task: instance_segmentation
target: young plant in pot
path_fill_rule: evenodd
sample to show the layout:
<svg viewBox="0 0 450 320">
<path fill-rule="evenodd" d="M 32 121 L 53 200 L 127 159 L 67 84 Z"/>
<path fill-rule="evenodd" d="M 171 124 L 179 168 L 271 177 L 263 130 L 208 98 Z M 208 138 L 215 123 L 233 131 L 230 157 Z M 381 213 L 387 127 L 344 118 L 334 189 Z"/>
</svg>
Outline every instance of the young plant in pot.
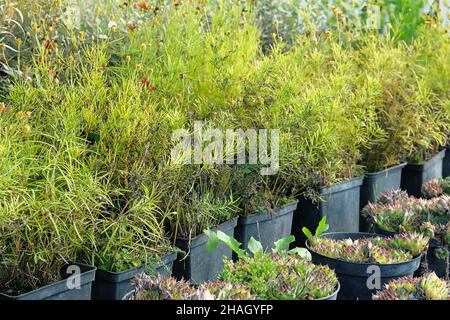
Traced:
<svg viewBox="0 0 450 320">
<path fill-rule="evenodd" d="M 310 262 L 309 252 L 303 248 L 296 248 L 289 251 L 289 246 L 296 239 L 292 236 L 277 240 L 271 252 L 264 251 L 262 244 L 253 238 L 250 239 L 247 250 L 242 249 L 240 243 L 235 239 L 219 231 L 215 232 L 207 230 L 205 232 L 209 237 L 207 251 L 214 251 L 222 241 L 235 252 L 238 257 L 237 261 L 226 260 L 224 269 L 218 279 L 236 285 L 242 285 L 259 299 L 268 300 L 335 300 L 339 289 L 339 283 L 334 272 L 326 266 L 317 266 Z"/>
<path fill-rule="evenodd" d="M 290 235 L 292 226 L 293 213 L 296 210 L 298 201 L 291 197 L 286 196 L 286 192 L 279 184 L 281 183 L 278 175 L 268 176 L 261 175 L 261 170 L 260 166 L 252 165 L 238 165 L 233 168 L 233 173 L 232 184 L 233 194 L 239 197 L 238 205 L 241 209 L 237 223 L 234 237 L 242 244 L 244 249 L 248 249 L 248 243 L 252 237 L 260 242 L 265 250 L 273 248 L 275 241 Z"/>
<path fill-rule="evenodd" d="M 115 199 L 116 209 L 121 208 L 117 214 L 108 213 L 101 218 L 96 231 L 98 235 L 95 247 L 84 257 L 88 260 L 90 254 L 92 258 L 92 263 L 98 267 L 92 293 L 93 300 L 120 300 L 125 294 L 131 290 L 131 281 L 138 273 L 158 274 L 170 276 L 172 272 L 172 267 L 177 254 L 170 246 L 164 230 L 164 220 L 156 205 L 159 195 L 143 186 L 142 194 L 134 194 L 131 201 L 120 201 L 119 198 Z"/>
<path fill-rule="evenodd" d="M 223 268 L 222 256 L 232 257 L 232 251 L 223 244 L 213 257 L 207 256 L 204 249 L 208 239 L 201 231 L 205 229 L 214 228 L 233 236 L 237 220 L 237 214 L 238 210 L 237 203 L 229 189 L 230 167 L 225 165 L 187 165 L 185 166 L 169 166 L 164 169 L 163 180 L 166 186 L 164 195 L 165 211 L 174 213 L 169 221 L 173 236 L 174 245 L 181 250 L 174 264 L 173 275 L 178 279 L 188 280 L 192 283 L 198 285 L 216 277 Z"/>
<path fill-rule="evenodd" d="M 311 253 L 313 262 L 322 265 L 327 265 L 336 272 L 341 286 L 338 299 L 356 299 L 369 300 L 377 287 L 393 279 L 407 276 L 411 277 L 418 268 L 422 254 L 427 250 L 429 238 L 417 233 L 409 233 L 401 234 L 391 237 L 386 237 L 368 233 L 325 233 L 327 226 L 324 217 L 314 235 L 306 228 L 302 230 L 308 236 L 307 247 Z"/>
<path fill-rule="evenodd" d="M 11 112 L 0 114 L 0 140 L 2 141 L 0 171 L 0 299 L 15 300 L 90 300 L 92 283 L 95 277 L 95 267 L 76 263 L 81 262 L 80 253 L 87 250 L 95 237 L 95 226 L 100 213 L 109 203 L 107 191 L 103 188 L 97 176 L 88 170 L 86 166 L 77 160 L 76 154 L 85 152 L 85 145 L 68 129 L 62 130 L 65 116 L 57 117 L 49 116 L 53 120 L 33 118 L 32 112 L 18 109 L 23 104 L 22 99 L 33 97 L 39 100 L 36 89 L 25 87 L 11 89 L 15 94 L 21 92 L 19 101 L 11 102 Z M 58 129 L 52 130 L 44 123 L 53 123 Z M 24 127 L 33 129 L 23 131 Z M 33 99 L 27 100 L 32 104 Z"/>
<path fill-rule="evenodd" d="M 393 280 L 384 286 L 383 290 L 378 291 L 373 296 L 373 300 L 449 300 L 449 293 L 446 281 L 438 278 L 435 273 L 429 273 L 417 278 L 411 278 L 407 277 L 399 279 Z"/>
<path fill-rule="evenodd" d="M 372 221 L 376 233 L 382 234 L 390 236 L 403 232 L 418 232 L 430 237 L 432 239 L 426 256 L 424 256 L 423 267 L 425 271 L 430 270 L 435 271 L 437 275 L 448 279 L 449 267 L 449 241 L 448 237 L 449 231 L 449 214 L 450 198 L 448 195 L 444 195 L 426 200 L 409 197 L 405 191 L 396 190 L 382 194 L 379 198 L 376 203 L 368 205 L 364 210 L 364 214 L 368 215 Z"/>
</svg>

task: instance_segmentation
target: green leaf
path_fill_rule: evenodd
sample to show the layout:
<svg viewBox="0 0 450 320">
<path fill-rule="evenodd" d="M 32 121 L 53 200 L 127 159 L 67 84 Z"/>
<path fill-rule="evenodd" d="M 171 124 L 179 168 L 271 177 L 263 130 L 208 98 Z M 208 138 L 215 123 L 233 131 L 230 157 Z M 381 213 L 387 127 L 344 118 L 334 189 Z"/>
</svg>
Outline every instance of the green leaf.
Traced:
<svg viewBox="0 0 450 320">
<path fill-rule="evenodd" d="M 264 253 L 264 250 L 262 244 L 258 241 L 251 237 L 248 243 L 248 248 L 251 253 L 252 253 L 256 256 L 260 255 Z"/>
<path fill-rule="evenodd" d="M 216 233 L 208 229 L 209 230 L 204 230 L 204 232 L 209 238 L 209 239 L 204 248 L 204 250 L 208 252 L 212 252 L 216 250 L 218 248 L 219 244 L 219 239 Z"/>
<path fill-rule="evenodd" d="M 295 241 L 295 237 L 292 235 L 289 236 L 281 239 L 280 239 L 273 244 L 275 244 L 275 248 L 271 250 L 276 253 L 282 253 L 288 251 L 289 247 L 289 245 Z"/>
<path fill-rule="evenodd" d="M 306 260 L 311 261 L 312 259 L 311 253 L 305 248 L 301 248 L 297 247 L 297 248 L 292 249 L 287 253 L 292 254 L 297 254 L 302 258 Z"/>
<path fill-rule="evenodd" d="M 313 236 L 311 232 L 307 227 L 303 227 L 302 230 L 304 234 L 305 234 L 308 239 L 312 238 Z"/>
<path fill-rule="evenodd" d="M 219 230 L 218 232 L 217 230 L 217 237 L 223 242 L 238 255 L 239 258 L 243 258 L 248 256 L 248 255 L 244 250 L 240 248 L 242 244 L 232 237 L 231 237 Z"/>
<path fill-rule="evenodd" d="M 315 233 L 315 236 L 318 237 L 319 237 L 329 229 L 329 225 L 327 224 L 326 223 L 326 216 L 323 216 L 323 217 L 320 221 Z"/>
</svg>

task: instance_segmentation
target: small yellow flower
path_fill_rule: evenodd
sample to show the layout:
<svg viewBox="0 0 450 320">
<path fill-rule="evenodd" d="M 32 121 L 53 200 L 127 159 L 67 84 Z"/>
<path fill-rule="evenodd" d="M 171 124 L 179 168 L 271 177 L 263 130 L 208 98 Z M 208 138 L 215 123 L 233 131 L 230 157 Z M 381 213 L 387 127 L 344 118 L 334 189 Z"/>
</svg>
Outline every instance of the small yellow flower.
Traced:
<svg viewBox="0 0 450 320">
<path fill-rule="evenodd" d="M 143 70 L 142 69 L 142 65 L 141 64 L 137 64 L 136 66 L 136 70 L 139 71 Z"/>
<path fill-rule="evenodd" d="M 17 119 L 20 121 L 22 121 L 24 119 L 25 115 L 23 111 L 18 111 L 16 115 Z"/>
<path fill-rule="evenodd" d="M 27 124 L 23 127 L 23 132 L 26 136 L 27 135 L 31 132 L 31 126 Z"/>
<path fill-rule="evenodd" d="M 147 47 L 148 46 L 144 43 L 142 43 L 141 46 L 141 50 L 145 50 Z"/>
<path fill-rule="evenodd" d="M 126 60 L 128 64 L 131 60 L 131 57 L 128 55 L 127 54 L 126 59 Z"/>
<path fill-rule="evenodd" d="M 16 39 L 16 44 L 17 46 L 21 46 L 22 44 L 22 40 L 19 38 Z"/>
<path fill-rule="evenodd" d="M 85 37 L 85 33 L 82 31 L 80 31 L 79 34 L 79 38 L 83 40 Z"/>
<path fill-rule="evenodd" d="M 45 25 L 46 22 L 44 18 L 43 20 L 42 17 L 40 20 L 40 24 L 41 26 Z"/>
<path fill-rule="evenodd" d="M 102 10 L 101 8 L 97 7 L 95 10 L 95 14 L 98 16 L 101 14 Z"/>
<path fill-rule="evenodd" d="M 25 114 L 25 117 L 28 121 L 30 119 L 32 114 L 31 111 L 27 111 Z"/>
</svg>

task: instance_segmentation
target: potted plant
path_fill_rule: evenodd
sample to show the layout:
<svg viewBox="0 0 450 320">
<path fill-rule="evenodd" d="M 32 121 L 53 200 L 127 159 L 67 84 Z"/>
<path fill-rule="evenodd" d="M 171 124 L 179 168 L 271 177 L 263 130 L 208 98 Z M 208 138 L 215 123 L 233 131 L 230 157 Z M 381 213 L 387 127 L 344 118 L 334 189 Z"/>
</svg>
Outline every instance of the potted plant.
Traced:
<svg viewBox="0 0 450 320">
<path fill-rule="evenodd" d="M 448 300 L 449 292 L 448 294 L 447 282 L 438 278 L 435 273 L 430 273 L 418 278 L 409 278 L 407 277 L 390 281 L 389 283 L 385 284 L 384 288 L 373 295 L 373 300 Z"/>
<path fill-rule="evenodd" d="M 174 263 L 173 274 L 177 279 L 183 279 L 188 280 L 194 284 L 199 284 L 215 278 L 220 273 L 223 268 L 223 255 L 231 259 L 232 251 L 223 244 L 213 256 L 209 256 L 205 253 L 204 248 L 208 240 L 207 236 L 202 233 L 202 229 L 213 228 L 222 231 L 233 237 L 237 223 L 237 209 L 236 202 L 233 198 L 221 199 L 211 190 L 204 193 L 196 194 L 194 190 L 191 198 L 189 198 L 189 194 L 184 198 L 175 199 L 178 206 L 176 217 L 173 222 L 172 230 L 175 230 L 174 245 L 182 251 L 178 255 L 177 259 Z M 207 183 L 203 176 L 200 179 L 201 188 L 205 187 Z M 190 184 L 189 180 L 185 180 Z"/>
<path fill-rule="evenodd" d="M 428 251 L 424 261 L 425 270 L 429 269 L 435 272 L 442 277 L 448 277 L 449 262 L 448 261 L 448 239 L 449 211 L 450 199 L 448 195 L 442 195 L 428 200 L 409 197 L 407 193 L 403 191 L 393 191 L 384 193 L 380 196 L 376 203 L 371 203 L 364 209 L 364 213 L 369 216 L 373 224 L 375 233 L 391 236 L 403 232 L 420 232 L 432 239 L 430 243 Z M 431 183 L 427 189 L 428 193 L 435 194 L 436 189 L 429 189 L 436 184 Z"/>
<path fill-rule="evenodd" d="M 371 275 L 375 272 L 382 285 L 393 279 L 406 276 L 412 276 L 419 266 L 422 254 L 427 249 L 429 238 L 417 233 L 408 233 L 397 235 L 393 237 L 386 237 L 368 233 L 323 233 L 328 229 L 324 217 L 314 235 L 305 227 L 302 231 L 308 236 L 307 247 L 311 253 L 313 262 L 322 265 L 328 265 L 331 269 L 335 270 L 341 285 L 341 288 L 338 299 L 358 299 L 369 300 L 374 292 L 374 287 L 370 286 Z"/>
<path fill-rule="evenodd" d="M 234 262 L 230 260 L 225 261 L 225 268 L 218 279 L 236 285 L 242 285 L 259 299 L 268 300 L 335 300 L 339 289 L 339 283 L 334 272 L 326 266 L 317 266 L 311 263 L 309 253 L 304 249 L 298 248 L 288 251 L 289 245 L 296 239 L 292 236 L 278 240 L 271 252 L 264 251 L 262 244 L 253 238 L 249 239 L 248 250 L 242 249 L 240 243 L 235 239 L 219 231 L 213 232 L 208 230 L 204 231 L 210 239 L 207 247 L 207 251 L 213 251 L 218 247 L 220 242 L 224 243 L 236 253 L 238 260 Z"/>
<path fill-rule="evenodd" d="M 242 243 L 244 249 L 248 249 L 248 242 L 252 237 L 260 242 L 265 250 L 273 248 L 275 241 L 282 238 L 289 236 L 291 232 L 293 214 L 297 207 L 297 200 L 286 195 L 286 190 L 275 183 L 279 175 L 267 176 L 261 176 L 260 166 L 254 165 L 240 165 L 233 167 L 232 188 L 234 194 L 239 200 L 237 205 L 241 208 L 234 236 L 236 240 Z"/>
</svg>

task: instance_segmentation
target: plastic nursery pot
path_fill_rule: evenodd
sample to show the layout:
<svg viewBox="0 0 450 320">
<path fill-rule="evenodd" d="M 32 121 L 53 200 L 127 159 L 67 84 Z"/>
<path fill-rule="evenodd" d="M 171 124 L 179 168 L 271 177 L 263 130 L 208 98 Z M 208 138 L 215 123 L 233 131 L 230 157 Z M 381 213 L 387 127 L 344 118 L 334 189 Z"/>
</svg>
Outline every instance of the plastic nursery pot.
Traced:
<svg viewBox="0 0 450 320">
<path fill-rule="evenodd" d="M 360 191 L 360 211 L 370 202 L 375 202 L 379 195 L 386 191 L 391 190 L 395 190 L 400 189 L 402 169 L 407 165 L 404 163 L 399 165 L 388 168 L 384 170 L 372 173 L 366 173 Z M 368 229 L 369 223 L 364 219 L 360 218 L 360 231 Z"/>
<path fill-rule="evenodd" d="M 445 156 L 443 160 L 443 177 L 447 177 L 450 176 L 450 148 L 448 147 L 447 146 Z"/>
<path fill-rule="evenodd" d="M 308 199 L 303 198 L 299 198 L 298 208 L 294 213 L 291 233 L 296 237 L 296 241 L 292 244 L 292 248 L 305 246 L 306 237 L 301 230 L 304 226 L 311 230 L 315 230 L 323 216 L 327 216 L 327 223 L 330 225 L 329 232 L 359 232 L 360 204 L 360 189 L 363 179 L 362 177 L 356 177 L 347 181 L 327 187 L 320 188 L 320 193 L 325 200 L 317 204 Z"/>
<path fill-rule="evenodd" d="M 176 239 L 176 247 L 186 252 L 186 255 L 179 253 L 177 259 L 174 263 L 173 274 L 178 280 L 183 279 L 188 280 L 194 284 L 200 284 L 215 278 L 222 272 L 224 267 L 223 260 L 224 256 L 228 259 L 232 259 L 232 250 L 223 243 L 222 242 L 214 252 L 208 252 L 205 250 L 205 246 L 209 239 L 207 235 L 201 234 L 189 240 L 187 239 Z M 234 237 L 234 231 L 237 224 L 237 217 L 223 223 L 216 228 L 212 228 L 212 232 L 219 230 L 232 237 Z"/>
<path fill-rule="evenodd" d="M 124 272 L 113 272 L 97 269 L 96 278 L 92 291 L 92 300 L 121 300 L 126 293 L 132 290 L 131 283 L 132 279 L 138 274 L 145 271 L 149 268 L 153 268 L 158 273 L 165 276 L 171 275 L 171 273 L 173 262 L 176 259 L 177 253 L 171 253 L 161 257 L 161 263 L 155 266 L 147 266 L 143 265 L 139 267 L 123 271 Z"/>
<path fill-rule="evenodd" d="M 394 279 L 405 277 L 412 277 L 415 271 L 419 268 L 421 255 L 407 262 L 394 264 L 385 265 L 370 263 L 355 263 L 324 256 L 310 248 L 307 240 L 306 244 L 312 255 L 312 261 L 316 264 L 327 265 L 336 272 L 341 288 L 337 297 L 340 300 L 371 300 L 372 294 L 381 289 L 385 284 Z M 336 240 L 349 239 L 355 240 L 368 237 L 380 236 L 380 235 L 369 233 L 355 233 L 338 232 L 334 233 L 327 233 L 322 236 Z M 371 279 L 375 278 L 378 271 L 380 279 L 379 286 L 372 289 L 368 286 L 377 282 Z"/>
<path fill-rule="evenodd" d="M 291 234 L 293 213 L 296 210 L 298 201 L 287 204 L 278 208 L 274 209 L 272 215 L 267 212 L 254 214 L 247 216 L 239 216 L 235 232 L 235 239 L 242 243 L 243 247 L 247 249 L 249 240 L 252 237 L 261 242 L 264 250 L 270 249 L 274 247 L 274 242 Z"/>
<path fill-rule="evenodd" d="M 76 263 L 74 264 L 69 264 L 62 268 L 61 273 L 63 279 L 54 283 L 48 285 L 30 292 L 15 296 L 8 295 L 0 292 L 0 300 L 91 300 L 91 293 L 92 283 L 95 279 L 96 271 L 95 267 L 83 264 Z M 79 283 L 77 278 L 74 278 L 78 270 L 80 272 Z"/>
<path fill-rule="evenodd" d="M 426 257 L 426 262 L 428 266 L 428 270 L 435 272 L 437 276 L 441 278 L 445 276 L 446 265 L 446 261 L 438 258 L 435 253 L 435 251 L 438 247 L 438 244 L 436 240 L 430 240 L 429 247 L 426 256 L 424 255 L 422 258 L 422 262 L 425 262 Z M 387 236 L 393 236 L 398 233 L 385 230 L 378 226 L 379 225 L 374 224 L 373 227 L 375 233 Z M 413 276 L 420 276 L 426 271 L 421 263 L 419 268 Z"/>
<path fill-rule="evenodd" d="M 417 197 L 421 197 L 421 189 L 423 184 L 431 180 L 441 178 L 443 170 L 443 160 L 446 153 L 446 148 L 441 151 L 428 161 L 422 164 L 410 164 L 406 165 L 402 172 L 401 189 L 407 191 L 409 195 Z"/>
</svg>

